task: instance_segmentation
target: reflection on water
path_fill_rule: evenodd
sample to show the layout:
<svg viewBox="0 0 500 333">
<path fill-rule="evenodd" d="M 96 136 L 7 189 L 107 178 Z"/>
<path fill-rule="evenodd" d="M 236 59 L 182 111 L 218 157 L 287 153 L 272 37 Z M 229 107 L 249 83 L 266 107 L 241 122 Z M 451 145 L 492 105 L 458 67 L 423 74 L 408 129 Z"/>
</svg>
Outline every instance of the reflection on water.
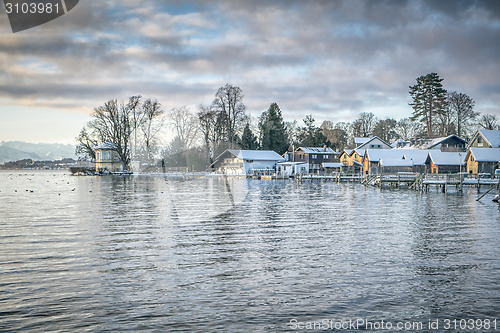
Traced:
<svg viewBox="0 0 500 333">
<path fill-rule="evenodd" d="M 31 173 L 0 172 L 0 331 L 156 330 L 161 331 L 287 331 L 291 319 L 306 322 L 327 319 L 415 320 L 424 322 L 441 318 L 494 318 L 500 312 L 500 293 L 497 288 L 500 272 L 500 260 L 498 244 L 500 215 L 498 206 L 487 199 L 477 203 L 474 191 L 465 194 L 419 193 L 403 190 L 384 190 L 352 184 L 279 182 L 210 177 L 187 180 L 152 176 L 114 177 L 73 177 L 60 173 L 41 172 Z"/>
</svg>

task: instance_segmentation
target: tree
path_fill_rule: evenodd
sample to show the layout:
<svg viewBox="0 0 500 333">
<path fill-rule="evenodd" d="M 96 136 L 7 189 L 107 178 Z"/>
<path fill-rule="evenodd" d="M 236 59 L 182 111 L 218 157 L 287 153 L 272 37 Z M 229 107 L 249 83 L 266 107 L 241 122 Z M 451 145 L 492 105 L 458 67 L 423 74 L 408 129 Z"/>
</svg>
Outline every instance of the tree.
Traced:
<svg viewBox="0 0 500 333">
<path fill-rule="evenodd" d="M 146 146 L 150 149 L 155 139 L 155 136 L 159 130 L 153 122 L 161 113 L 159 106 L 160 104 L 156 101 L 147 100 L 145 104 L 139 104 L 141 96 L 131 96 L 127 102 L 118 103 L 118 100 L 110 100 L 103 105 L 95 108 L 91 116 L 93 118 L 82 130 L 77 138 L 78 143 L 77 152 L 82 156 L 86 156 L 89 158 L 95 158 L 94 148 L 100 143 L 109 141 L 116 147 L 115 150 L 119 157 L 123 166 L 123 170 L 128 170 L 132 153 L 130 148 L 140 142 L 145 142 Z M 137 140 L 137 129 L 143 130 L 143 138 Z"/>
<path fill-rule="evenodd" d="M 150 163 L 153 159 L 153 153 L 155 152 L 157 135 L 161 129 L 163 125 L 163 119 L 160 117 L 163 115 L 163 111 L 161 108 L 161 104 L 156 100 L 147 99 L 143 104 L 142 108 L 143 110 L 142 114 L 143 114 L 141 125 L 141 129 L 143 134 L 143 140 L 147 159 Z"/>
<path fill-rule="evenodd" d="M 207 153 L 207 157 L 211 164 L 218 152 L 222 151 L 226 147 L 224 141 L 226 137 L 225 130 L 226 126 L 225 119 L 225 115 L 209 107 L 200 104 L 197 116 L 199 121 L 200 130 L 202 134 L 205 145 L 205 149 Z"/>
<path fill-rule="evenodd" d="M 128 170 L 130 163 L 130 143 L 133 130 L 131 118 L 132 99 L 127 104 L 123 103 L 118 104 L 117 100 L 110 100 L 103 105 L 96 108 L 92 114 L 93 120 L 89 124 L 93 130 L 102 141 L 110 141 L 115 145 L 117 153 L 121 161 L 124 170 Z"/>
<path fill-rule="evenodd" d="M 339 151 L 346 147 L 348 142 L 348 134 L 344 128 L 343 123 L 338 123 L 334 125 L 331 121 L 324 121 L 320 127 L 323 134 L 330 143 L 332 148 L 337 151 Z"/>
<path fill-rule="evenodd" d="M 478 122 L 478 126 L 484 129 L 490 130 L 494 130 L 497 129 L 498 125 L 498 120 L 496 116 L 496 115 L 489 114 L 485 114 L 480 117 Z"/>
<path fill-rule="evenodd" d="M 286 127 L 282 117 L 281 111 L 277 103 L 272 103 L 267 111 L 264 111 L 261 116 L 259 121 L 260 137 L 261 148 L 265 150 L 273 150 L 280 154 L 282 154 L 287 151 L 289 144 Z"/>
<path fill-rule="evenodd" d="M 301 129 L 300 140 L 300 145 L 306 147 L 320 147 L 324 145 L 330 145 L 326 137 L 322 132 L 321 129 L 314 125 L 315 120 L 311 115 L 307 115 L 303 121 L 306 126 Z"/>
<path fill-rule="evenodd" d="M 250 128 L 250 123 L 248 122 L 245 127 L 242 134 L 241 143 L 242 149 L 250 150 L 254 150 L 258 148 L 259 147 L 259 143 L 257 142 L 257 138 L 254 134 Z"/>
<path fill-rule="evenodd" d="M 79 160 L 95 160 L 96 156 L 94 148 L 99 144 L 99 140 L 90 132 L 88 131 L 92 131 L 91 126 L 88 124 L 82 128 L 79 135 L 75 140 L 79 143 L 76 147 L 75 153 Z"/>
<path fill-rule="evenodd" d="M 430 74 L 420 76 L 416 79 L 417 83 L 415 85 L 408 87 L 410 88 L 409 92 L 412 98 L 413 102 L 409 104 L 413 109 L 413 115 L 411 118 L 413 121 L 418 120 L 424 123 L 428 137 L 432 137 L 434 134 L 434 118 L 441 113 L 443 113 L 446 106 L 446 91 L 441 84 L 442 80 L 437 73 L 428 73 Z"/>
<path fill-rule="evenodd" d="M 352 131 L 354 137 L 367 137 L 374 132 L 373 131 L 375 125 L 377 121 L 374 114 L 371 112 L 364 112 L 359 114 L 357 119 L 352 123 Z"/>
<path fill-rule="evenodd" d="M 397 120 L 396 126 L 394 129 L 397 137 L 404 140 L 408 141 L 414 138 L 418 135 L 420 123 L 413 121 L 409 118 L 403 118 L 398 121 Z"/>
<path fill-rule="evenodd" d="M 377 122 L 373 130 L 373 134 L 378 137 L 387 142 L 391 142 L 393 140 L 397 137 L 396 131 L 395 130 L 397 123 L 395 119 L 387 118 L 386 119 L 380 120 Z"/>
<path fill-rule="evenodd" d="M 186 106 L 181 106 L 183 107 L 172 108 L 169 114 L 169 117 L 172 121 L 172 125 L 175 131 L 176 136 L 178 137 L 183 146 L 183 150 L 187 150 L 193 147 L 197 138 L 197 135 L 200 129 L 199 124 L 199 118 L 195 115 L 190 112 Z"/>
<path fill-rule="evenodd" d="M 474 111 L 475 101 L 467 95 L 463 93 L 459 93 L 455 91 L 451 91 L 453 92 L 448 93 L 448 107 L 452 114 L 455 121 L 456 126 L 456 134 L 460 137 L 465 136 L 470 133 L 470 128 L 471 124 L 479 115 L 479 113 Z"/>
<path fill-rule="evenodd" d="M 215 98 L 212 104 L 212 109 L 213 109 L 220 113 L 219 118 L 225 126 L 225 138 L 229 144 L 229 148 L 233 148 L 237 139 L 237 135 L 239 135 L 243 128 L 246 117 L 245 113 L 246 107 L 243 103 L 243 96 L 244 98 L 241 88 L 227 84 L 223 87 L 220 87 L 216 93 Z"/>
</svg>

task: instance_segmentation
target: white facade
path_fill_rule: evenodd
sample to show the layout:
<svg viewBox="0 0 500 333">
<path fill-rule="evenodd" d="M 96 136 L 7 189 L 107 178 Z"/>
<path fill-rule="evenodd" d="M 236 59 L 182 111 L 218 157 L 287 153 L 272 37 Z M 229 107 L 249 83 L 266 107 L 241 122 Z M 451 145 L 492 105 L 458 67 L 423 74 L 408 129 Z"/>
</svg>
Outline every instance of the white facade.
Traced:
<svg viewBox="0 0 500 333">
<path fill-rule="evenodd" d="M 283 162 L 277 163 L 277 174 L 282 177 L 291 177 L 300 174 L 308 174 L 309 172 L 309 163 L 305 162 L 294 162 L 286 161 L 288 162 Z"/>
</svg>

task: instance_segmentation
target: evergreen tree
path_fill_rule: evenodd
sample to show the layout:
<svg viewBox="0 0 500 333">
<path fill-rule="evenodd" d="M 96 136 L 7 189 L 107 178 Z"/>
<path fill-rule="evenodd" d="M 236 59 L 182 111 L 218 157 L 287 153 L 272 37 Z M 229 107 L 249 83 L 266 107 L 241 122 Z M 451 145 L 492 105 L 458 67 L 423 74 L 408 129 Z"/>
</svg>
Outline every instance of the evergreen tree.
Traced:
<svg viewBox="0 0 500 333">
<path fill-rule="evenodd" d="M 306 126 L 301 129 L 300 140 L 300 145 L 304 147 L 321 147 L 324 145 L 330 146 L 331 144 L 323 133 L 321 129 L 314 125 L 315 120 L 311 115 L 307 115 L 303 121 Z"/>
<path fill-rule="evenodd" d="M 259 124 L 261 143 L 261 148 L 264 150 L 273 150 L 280 154 L 286 152 L 289 145 L 287 132 L 280 109 L 277 103 L 272 103 L 267 111 L 263 112 L 260 118 Z"/>
<path fill-rule="evenodd" d="M 241 142 L 242 149 L 250 150 L 254 150 L 258 148 L 259 146 L 258 141 L 257 143 L 257 138 L 253 133 L 250 128 L 250 124 L 248 123 L 247 123 L 243 131 Z"/>
<path fill-rule="evenodd" d="M 434 120 L 437 115 L 444 113 L 446 106 L 446 91 L 441 84 L 442 80 L 437 73 L 429 73 L 429 74 L 420 76 L 416 79 L 417 83 L 413 86 L 409 86 L 410 90 L 409 92 L 413 100 L 413 102 L 409 104 L 413 109 L 413 115 L 410 119 L 414 121 L 418 120 L 424 123 L 428 137 L 432 137 L 434 134 Z"/>
</svg>

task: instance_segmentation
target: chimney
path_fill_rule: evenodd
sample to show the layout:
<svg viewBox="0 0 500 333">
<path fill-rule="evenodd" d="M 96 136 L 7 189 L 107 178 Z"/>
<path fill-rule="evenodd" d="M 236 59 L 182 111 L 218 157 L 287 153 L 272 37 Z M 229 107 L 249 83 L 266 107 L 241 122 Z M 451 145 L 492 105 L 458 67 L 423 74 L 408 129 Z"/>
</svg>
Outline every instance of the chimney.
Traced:
<svg viewBox="0 0 500 333">
<path fill-rule="evenodd" d="M 326 146 L 324 143 L 323 147 L 323 151 L 326 152 L 327 151 Z"/>
</svg>

